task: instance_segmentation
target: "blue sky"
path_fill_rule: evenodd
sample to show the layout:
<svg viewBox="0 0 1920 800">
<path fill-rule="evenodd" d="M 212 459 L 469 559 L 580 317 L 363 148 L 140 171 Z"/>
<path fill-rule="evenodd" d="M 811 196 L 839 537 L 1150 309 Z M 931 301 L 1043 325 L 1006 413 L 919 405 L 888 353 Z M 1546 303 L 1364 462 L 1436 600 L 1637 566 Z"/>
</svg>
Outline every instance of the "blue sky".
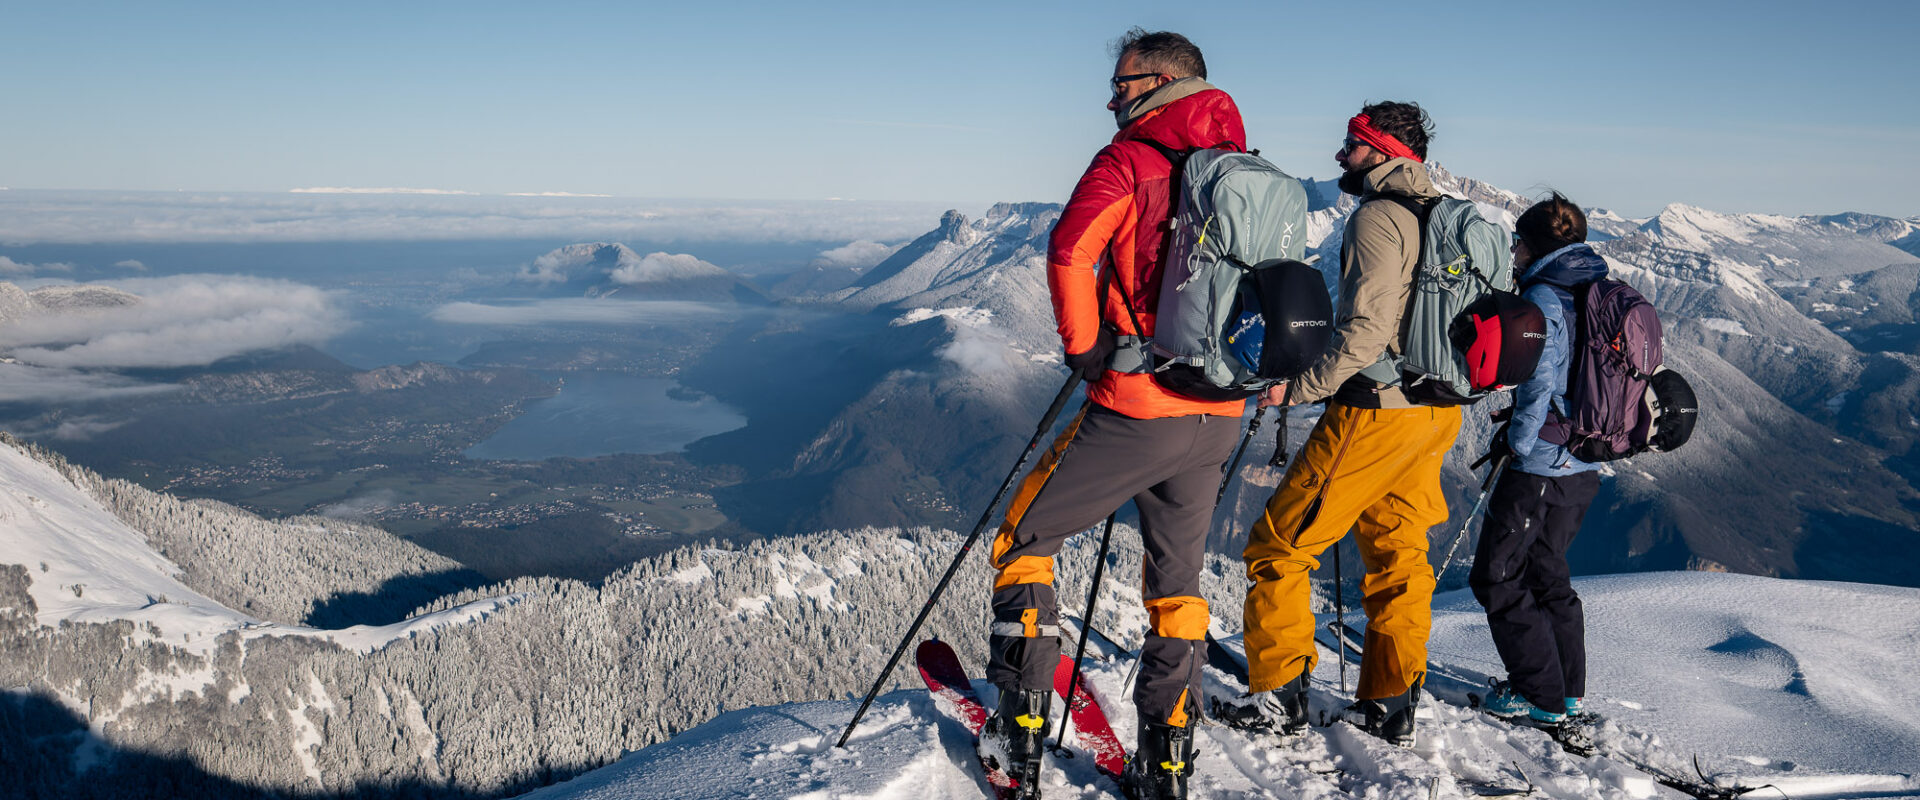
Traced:
<svg viewBox="0 0 1920 800">
<path fill-rule="evenodd" d="M 1345 120 L 1367 99 L 1418 100 L 1439 127 L 1431 156 L 1453 170 L 1531 195 L 1553 186 L 1581 202 L 1644 216 L 1673 201 L 1731 212 L 1920 214 L 1919 58 L 1910 51 L 1920 6 L 1902 3 L 1616 3 L 1569 8 L 1543 3 L 892 4 L 624 3 L 4 3 L 0 16 L 0 187 L 274 192 L 309 186 L 410 187 L 482 192 L 570 192 L 642 197 L 905 200 L 975 205 L 1000 200 L 1062 201 L 1091 154 L 1113 134 L 1106 103 L 1107 43 L 1132 25 L 1185 32 L 1205 50 L 1214 83 L 1237 97 L 1254 145 L 1292 174 L 1329 177 Z"/>
</svg>

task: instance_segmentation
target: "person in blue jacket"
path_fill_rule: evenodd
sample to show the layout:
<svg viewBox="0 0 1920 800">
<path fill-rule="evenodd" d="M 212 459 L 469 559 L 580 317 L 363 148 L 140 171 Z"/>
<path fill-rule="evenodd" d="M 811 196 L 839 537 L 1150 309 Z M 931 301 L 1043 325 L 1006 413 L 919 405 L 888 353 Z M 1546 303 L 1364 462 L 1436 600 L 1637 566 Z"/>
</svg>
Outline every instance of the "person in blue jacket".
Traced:
<svg viewBox="0 0 1920 800">
<path fill-rule="evenodd" d="M 1533 376 L 1515 389 L 1510 420 L 1493 439 L 1491 456 L 1508 456 L 1489 502 L 1468 583 L 1488 615 L 1490 631 L 1507 672 L 1482 707 L 1493 715 L 1558 726 L 1580 711 L 1586 679 L 1583 609 L 1572 583 L 1566 553 L 1600 487 L 1599 466 L 1578 460 L 1565 447 L 1542 440 L 1539 434 L 1550 413 L 1566 414 L 1570 362 L 1579 345 L 1573 287 L 1608 277 L 1607 262 L 1588 246 L 1585 214 L 1557 191 L 1519 216 L 1512 246 L 1514 268 L 1523 296 L 1543 310 L 1548 337 Z"/>
</svg>

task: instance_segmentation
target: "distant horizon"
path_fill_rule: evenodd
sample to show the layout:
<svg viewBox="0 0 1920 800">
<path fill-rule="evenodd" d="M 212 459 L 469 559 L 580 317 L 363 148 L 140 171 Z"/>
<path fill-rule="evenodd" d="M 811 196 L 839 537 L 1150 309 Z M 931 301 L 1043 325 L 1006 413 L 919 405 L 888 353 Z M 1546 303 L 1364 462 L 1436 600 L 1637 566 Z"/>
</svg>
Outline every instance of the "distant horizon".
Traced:
<svg viewBox="0 0 1920 800">
<path fill-rule="evenodd" d="M 1906 100 L 1920 76 L 1907 36 L 1920 25 L 1920 5 L 1879 0 L 1724 4 L 1616 0 L 1602 8 L 1474 2 L 1446 5 L 1269 4 L 1232 0 L 1204 12 L 1139 1 L 1083 6 L 982 1 L 958 10 L 843 1 L 806 6 L 519 4 L 485 0 L 448 6 L 341 1 L 320 6 L 216 3 L 185 6 L 14 4 L 8 9 L 10 70 L 0 71 L 0 100 L 11 113 L 0 150 L 29 156 L 0 161 L 0 186 L 119 191 L 276 192 L 315 187 L 409 187 L 423 190 L 763 201 L 833 198 L 982 205 L 1013 197 L 1062 202 L 1095 151 L 1111 138 L 1109 44 L 1132 26 L 1183 33 L 1204 51 L 1209 81 L 1235 99 L 1252 146 L 1292 175 L 1330 175 L 1347 119 L 1369 100 L 1418 101 L 1436 124 L 1430 155 L 1451 170 L 1533 197 L 1553 187 L 1582 204 L 1640 217 L 1674 202 L 1731 213 L 1802 215 L 1854 211 L 1904 219 L 1920 215 L 1920 162 L 1899 155 L 1920 150 L 1920 107 Z"/>
<path fill-rule="evenodd" d="M 978 219 L 1000 204 L 1060 204 L 1066 199 L 932 200 L 865 200 L 857 198 L 719 198 L 565 194 L 556 192 L 484 192 L 418 187 L 301 187 L 283 190 L 95 189 L 0 187 L 0 247 L 223 243 L 416 242 L 557 239 L 653 242 L 657 243 L 909 241 L 938 226 L 941 215 L 953 211 Z M 1855 207 L 1790 213 L 1726 209 L 1675 200 L 1644 212 L 1596 205 L 1584 206 L 1642 224 L 1674 206 L 1703 209 L 1714 214 L 1811 218 L 1856 214 L 1920 223 L 1920 215 L 1898 216 Z M 38 203 L 36 199 L 78 195 L 123 196 L 122 204 Z M 258 205 L 229 202 L 238 197 L 256 198 Z M 1528 197 L 1535 194 L 1495 185 Z M 1302 180 L 1330 180 L 1305 175 Z"/>
</svg>

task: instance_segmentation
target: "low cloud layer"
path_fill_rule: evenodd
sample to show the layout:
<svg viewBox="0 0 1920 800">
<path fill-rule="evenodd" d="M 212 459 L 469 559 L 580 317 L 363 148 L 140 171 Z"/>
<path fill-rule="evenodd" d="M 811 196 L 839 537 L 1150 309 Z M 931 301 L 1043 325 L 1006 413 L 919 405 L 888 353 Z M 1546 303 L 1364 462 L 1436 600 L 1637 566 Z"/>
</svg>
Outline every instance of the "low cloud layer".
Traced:
<svg viewBox="0 0 1920 800">
<path fill-rule="evenodd" d="M 543 196 L 534 197 L 428 194 L 89 192 L 20 190 L 0 193 L 0 243 L 401 241 L 495 239 L 560 239 L 576 241 L 726 242 L 877 241 L 911 239 L 935 227 L 950 204 L 849 201 L 725 201 Z"/>
<path fill-rule="evenodd" d="M 162 368 L 204 365 L 239 354 L 299 344 L 318 345 L 343 330 L 348 322 L 330 294 L 316 288 L 291 282 L 238 276 L 188 275 L 154 279 L 134 278 L 114 282 L 112 286 L 140 296 L 138 303 L 100 308 L 68 308 L 26 314 L 0 325 L 0 346 L 25 365 L 71 369 Z"/>
<path fill-rule="evenodd" d="M 429 313 L 429 318 L 442 323 L 509 326 L 578 323 L 587 324 L 654 324 L 716 319 L 738 313 L 733 307 L 689 301 L 631 301 L 606 298 L 563 298 L 515 304 L 488 304 L 460 302 L 440 306 Z"/>
<path fill-rule="evenodd" d="M 900 249 L 904 245 L 891 245 L 865 240 L 859 240 L 820 253 L 813 262 L 815 266 L 865 269 L 876 265 Z"/>
<path fill-rule="evenodd" d="M 656 252 L 647 255 L 632 263 L 625 263 L 610 273 L 609 278 L 613 283 L 625 285 L 637 285 L 671 281 L 688 278 L 725 277 L 730 275 L 723 269 L 689 254 L 674 254 L 662 252 Z"/>
<path fill-rule="evenodd" d="M 890 322 L 892 326 L 912 325 L 935 319 L 945 319 L 953 341 L 936 351 L 938 355 L 970 373 L 978 375 L 993 375 L 1011 370 L 1019 357 L 1009 334 L 992 322 L 993 313 L 987 309 L 967 307 L 937 309 L 917 308 Z"/>
<path fill-rule="evenodd" d="M 378 489 L 371 492 L 336 503 L 321 507 L 318 511 L 320 515 L 337 519 L 358 520 L 369 520 L 379 511 L 396 505 L 398 501 L 398 493 L 391 489 Z"/>
<path fill-rule="evenodd" d="M 306 187 L 289 190 L 293 194 L 337 194 L 408 195 L 473 195 L 473 192 L 458 190 L 393 187 Z"/>
<path fill-rule="evenodd" d="M 71 273 L 74 268 L 72 264 L 62 263 L 48 263 L 36 264 L 19 262 L 5 256 L 0 256 L 0 276 L 17 278 L 49 273 Z"/>
<path fill-rule="evenodd" d="M 0 363 L 0 402 L 15 403 L 48 404 L 111 399 L 178 391 L 178 386 L 147 383 L 108 373 L 99 373 L 15 363 Z M 83 432 L 83 428 L 73 428 L 67 438 L 76 438 Z"/>
</svg>

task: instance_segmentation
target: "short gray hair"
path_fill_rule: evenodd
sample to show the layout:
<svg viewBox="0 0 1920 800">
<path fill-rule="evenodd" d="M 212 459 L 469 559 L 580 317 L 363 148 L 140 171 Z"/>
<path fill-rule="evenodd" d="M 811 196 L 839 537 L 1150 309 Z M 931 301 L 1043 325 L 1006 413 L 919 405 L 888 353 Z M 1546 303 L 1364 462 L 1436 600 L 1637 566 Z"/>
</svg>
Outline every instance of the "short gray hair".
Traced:
<svg viewBox="0 0 1920 800">
<path fill-rule="evenodd" d="M 1191 77 L 1207 78 L 1207 69 L 1200 49 L 1185 37 L 1177 33 L 1164 31 L 1150 32 L 1137 26 L 1131 29 L 1110 47 L 1116 61 L 1131 52 L 1146 68 L 1178 78 Z"/>
</svg>

